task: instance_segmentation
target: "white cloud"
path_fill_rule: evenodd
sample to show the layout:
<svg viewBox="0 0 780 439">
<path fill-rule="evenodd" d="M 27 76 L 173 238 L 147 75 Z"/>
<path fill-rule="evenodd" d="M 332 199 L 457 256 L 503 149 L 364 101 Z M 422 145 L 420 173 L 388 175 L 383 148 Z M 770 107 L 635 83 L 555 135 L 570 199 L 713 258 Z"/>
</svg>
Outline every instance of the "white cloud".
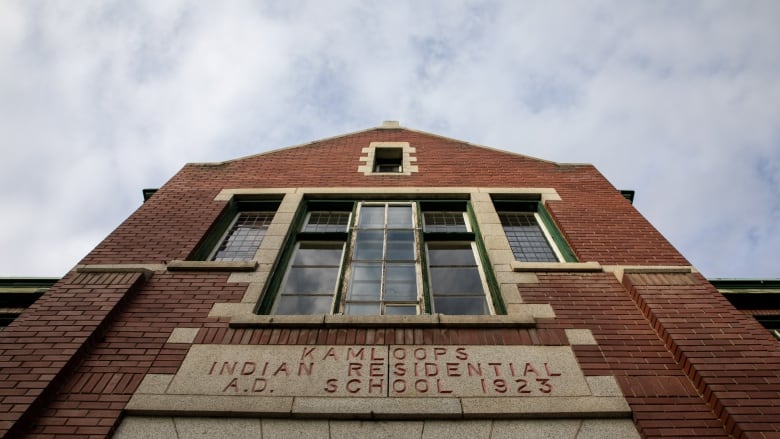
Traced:
<svg viewBox="0 0 780 439">
<path fill-rule="evenodd" d="M 780 243 L 780 190 L 777 176 L 780 171 L 780 51 L 776 51 L 780 5 L 774 1 L 630 2 L 500 2 L 454 1 L 375 3 L 352 1 L 187 2 L 167 1 L 44 3 L 0 1 L 0 128 L 4 160 L 0 164 L 0 202 L 5 226 L 0 232 L 0 274 L 9 275 L 62 275 L 140 203 L 140 188 L 160 185 L 186 162 L 222 160 L 373 126 L 383 119 L 400 119 L 404 125 L 551 160 L 594 163 L 617 187 L 637 189 L 637 207 L 698 267 L 708 276 L 780 276 L 774 256 Z"/>
</svg>

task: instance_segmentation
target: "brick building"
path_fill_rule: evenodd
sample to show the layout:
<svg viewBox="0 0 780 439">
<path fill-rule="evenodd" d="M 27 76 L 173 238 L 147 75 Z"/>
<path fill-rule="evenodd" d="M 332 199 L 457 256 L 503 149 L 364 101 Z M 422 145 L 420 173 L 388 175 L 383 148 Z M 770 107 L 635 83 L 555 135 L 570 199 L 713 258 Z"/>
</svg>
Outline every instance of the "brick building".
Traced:
<svg viewBox="0 0 780 439">
<path fill-rule="evenodd" d="M 345 437 L 723 437 L 780 438 L 780 353 L 777 342 L 754 318 L 737 310 L 678 253 L 592 165 L 554 163 L 400 127 L 389 121 L 376 128 L 222 163 L 188 164 L 46 293 L 0 333 L 0 432 L 7 437 Z"/>
</svg>

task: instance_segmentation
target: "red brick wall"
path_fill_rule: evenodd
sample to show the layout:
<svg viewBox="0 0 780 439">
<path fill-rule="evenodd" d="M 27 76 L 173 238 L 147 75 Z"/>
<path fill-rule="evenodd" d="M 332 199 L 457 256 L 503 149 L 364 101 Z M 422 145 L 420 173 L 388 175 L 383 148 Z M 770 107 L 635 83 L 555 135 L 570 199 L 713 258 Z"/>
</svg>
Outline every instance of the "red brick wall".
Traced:
<svg viewBox="0 0 780 439">
<path fill-rule="evenodd" d="M 570 165 L 564 166 L 428 135 L 401 130 L 376 130 L 216 165 L 188 165 L 91 253 L 83 262 L 91 264 L 163 262 L 188 257 L 226 204 L 212 201 L 222 188 L 359 187 L 555 187 L 563 200 L 549 202 L 547 208 L 581 261 L 595 260 L 605 264 L 646 265 L 684 265 L 688 263 L 619 193 L 596 169 L 589 165 Z M 409 176 L 367 176 L 357 172 L 361 151 L 373 141 L 408 141 L 415 149 L 419 171 Z"/>
</svg>

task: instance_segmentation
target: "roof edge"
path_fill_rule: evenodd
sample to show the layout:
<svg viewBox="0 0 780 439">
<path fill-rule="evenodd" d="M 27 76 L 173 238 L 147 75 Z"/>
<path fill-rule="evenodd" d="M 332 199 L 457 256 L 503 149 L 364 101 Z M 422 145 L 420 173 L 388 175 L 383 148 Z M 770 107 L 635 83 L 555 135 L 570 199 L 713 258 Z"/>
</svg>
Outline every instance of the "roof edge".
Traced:
<svg viewBox="0 0 780 439">
<path fill-rule="evenodd" d="M 373 127 L 343 134 L 323 138 L 299 144 L 282 147 L 259 153 L 252 154 L 218 162 L 188 162 L 184 166 L 197 166 L 202 167 L 221 166 L 239 161 L 283 151 L 307 146 L 346 137 L 378 130 L 403 130 L 428 136 L 434 137 L 453 142 L 461 143 L 470 146 L 487 150 L 521 157 L 541 162 L 560 167 L 595 167 L 590 163 L 562 163 L 544 159 L 528 155 L 462 140 L 426 131 L 414 129 L 402 126 L 396 121 L 385 121 L 379 126 Z"/>
</svg>

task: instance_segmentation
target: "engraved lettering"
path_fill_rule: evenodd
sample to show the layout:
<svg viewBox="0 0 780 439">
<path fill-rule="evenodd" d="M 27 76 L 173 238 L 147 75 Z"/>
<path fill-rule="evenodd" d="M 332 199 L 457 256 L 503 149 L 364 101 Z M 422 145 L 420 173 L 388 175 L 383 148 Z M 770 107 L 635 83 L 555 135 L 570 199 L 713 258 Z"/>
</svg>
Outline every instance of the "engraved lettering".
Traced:
<svg viewBox="0 0 780 439">
<path fill-rule="evenodd" d="M 369 376 L 373 377 L 377 377 L 384 376 L 384 363 L 378 363 L 374 362 L 376 363 L 370 363 L 369 366 Z"/>
<path fill-rule="evenodd" d="M 483 371 L 480 363 L 476 363 L 476 365 L 473 363 L 467 363 L 467 367 L 468 375 L 471 376 L 483 376 Z"/>
<path fill-rule="evenodd" d="M 361 376 L 362 363 L 349 363 L 348 370 L 348 376 L 353 376 L 353 371 L 355 376 Z"/>
<path fill-rule="evenodd" d="M 290 376 L 290 372 L 287 362 L 282 362 L 273 374 L 273 376 L 275 376 L 279 375 L 279 373 L 283 372 L 286 376 Z"/>
<path fill-rule="evenodd" d="M 364 354 L 364 348 L 360 348 L 355 352 L 352 348 L 348 348 L 347 351 L 347 361 L 348 361 L 352 359 L 356 359 L 363 360 Z"/>
<path fill-rule="evenodd" d="M 268 383 L 266 379 L 264 378 L 256 378 L 253 383 L 252 390 L 253 392 L 257 393 L 265 391 L 267 387 Z"/>
<path fill-rule="evenodd" d="M 310 348 L 304 347 L 301 356 L 300 360 L 302 361 L 308 358 L 310 360 L 314 360 L 313 355 L 314 350 L 315 351 L 316 347 L 312 347 Z"/>
<path fill-rule="evenodd" d="M 225 392 L 229 389 L 233 389 L 234 392 L 238 392 L 238 378 L 233 378 L 228 384 L 222 391 Z"/>
<path fill-rule="evenodd" d="M 549 364 L 550 363 L 544 363 L 545 369 L 547 373 L 547 375 L 551 377 L 556 376 L 561 376 L 561 373 L 552 372 L 551 367 Z"/>
<path fill-rule="evenodd" d="M 384 380 L 382 379 L 378 379 L 370 378 L 369 381 L 369 394 L 372 394 L 374 389 L 377 389 L 377 393 L 382 393 L 382 391 Z"/>
<path fill-rule="evenodd" d="M 230 375 L 234 374 L 238 362 L 233 361 L 235 362 L 229 363 L 231 362 L 223 362 L 222 367 L 219 374 L 221 375 L 226 374 Z"/>
<path fill-rule="evenodd" d="M 460 367 L 460 363 L 450 362 L 446 363 L 447 376 L 453 377 L 457 377 L 461 376 Z"/>
<path fill-rule="evenodd" d="M 361 387 L 357 386 L 361 383 L 359 379 L 353 379 L 348 381 L 345 387 L 348 392 L 353 394 L 359 392 Z"/>
<path fill-rule="evenodd" d="M 330 347 L 321 360 L 325 360 L 330 358 L 334 360 L 338 361 L 338 357 L 337 355 L 334 347 Z"/>
<path fill-rule="evenodd" d="M 531 363 L 526 363 L 525 366 L 524 372 L 523 376 L 528 376 L 530 372 L 531 373 L 534 373 L 537 377 L 540 376 L 539 372 L 537 371 Z"/>
<path fill-rule="evenodd" d="M 338 389 L 338 385 L 337 387 L 338 380 L 336 379 L 331 378 L 326 381 L 326 386 L 324 390 L 329 393 L 333 393 L 337 391 Z"/>
<path fill-rule="evenodd" d="M 298 376 L 306 375 L 307 376 L 311 376 L 314 364 L 315 363 L 308 363 L 308 366 L 306 363 L 300 362 L 299 365 L 298 372 Z"/>
<path fill-rule="evenodd" d="M 458 347 L 455 351 L 456 351 L 456 359 L 463 361 L 468 360 L 469 357 L 467 351 L 466 353 L 466 349 L 462 347 Z"/>
<path fill-rule="evenodd" d="M 449 389 L 449 390 L 443 388 L 442 381 L 439 379 L 436 380 L 437 386 L 437 392 L 441 394 L 446 394 L 453 393 L 453 390 Z"/>
<path fill-rule="evenodd" d="M 256 369 L 256 363 L 252 362 L 244 362 L 241 369 L 241 375 L 250 375 L 254 373 Z"/>
</svg>

